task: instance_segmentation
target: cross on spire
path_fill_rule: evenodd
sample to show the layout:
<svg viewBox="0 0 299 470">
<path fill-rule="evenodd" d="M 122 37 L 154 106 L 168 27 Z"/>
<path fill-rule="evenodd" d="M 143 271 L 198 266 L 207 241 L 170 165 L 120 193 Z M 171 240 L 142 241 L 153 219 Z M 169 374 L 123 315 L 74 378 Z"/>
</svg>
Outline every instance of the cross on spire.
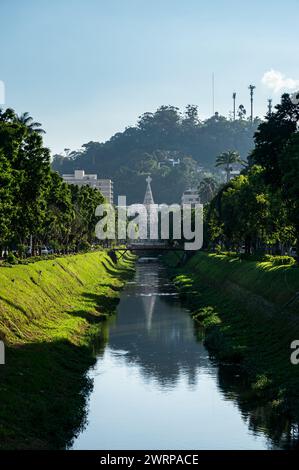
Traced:
<svg viewBox="0 0 299 470">
<path fill-rule="evenodd" d="M 147 185 L 146 191 L 144 199 L 144 205 L 149 206 L 153 204 L 154 204 L 154 202 L 151 187 L 150 182 L 151 184 L 152 179 L 149 175 L 146 179 Z"/>
</svg>

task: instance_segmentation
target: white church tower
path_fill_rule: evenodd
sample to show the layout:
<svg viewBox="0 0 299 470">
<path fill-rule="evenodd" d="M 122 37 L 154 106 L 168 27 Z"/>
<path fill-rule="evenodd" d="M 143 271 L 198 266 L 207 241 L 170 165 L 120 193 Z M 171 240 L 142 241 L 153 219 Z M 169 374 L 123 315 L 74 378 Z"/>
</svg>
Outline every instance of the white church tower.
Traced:
<svg viewBox="0 0 299 470">
<path fill-rule="evenodd" d="M 158 233 L 158 217 L 155 203 L 154 202 L 151 186 L 151 183 L 152 179 L 149 175 L 146 179 L 146 181 L 147 185 L 145 194 L 143 204 L 146 208 L 147 212 L 147 237 L 146 242 L 150 244 L 155 243 L 157 243 Z M 152 224 L 152 234 L 157 231 L 157 238 L 152 239 L 151 236 L 150 227 Z M 154 226 L 154 231 L 153 229 Z"/>
<path fill-rule="evenodd" d="M 149 175 L 146 179 L 147 185 L 143 204 L 148 208 L 150 208 L 151 205 L 154 205 L 154 202 L 152 193 L 151 184 L 152 179 Z"/>
</svg>

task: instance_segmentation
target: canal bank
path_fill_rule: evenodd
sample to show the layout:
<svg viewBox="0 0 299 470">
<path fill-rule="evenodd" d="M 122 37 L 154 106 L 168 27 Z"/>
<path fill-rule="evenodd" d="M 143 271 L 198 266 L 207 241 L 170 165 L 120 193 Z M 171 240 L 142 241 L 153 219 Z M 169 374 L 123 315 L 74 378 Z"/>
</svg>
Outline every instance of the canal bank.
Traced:
<svg viewBox="0 0 299 470">
<path fill-rule="evenodd" d="M 68 445 L 84 423 L 86 399 L 92 387 L 92 383 L 86 375 L 86 370 L 95 362 L 95 351 L 103 347 L 106 340 L 106 320 L 115 310 L 119 297 L 119 291 L 133 272 L 132 259 L 128 256 L 114 263 L 105 251 L 75 255 L 40 261 L 28 265 L 0 266 L 0 339 L 5 341 L 6 364 L 0 366 L 0 448 L 5 449 L 61 449 Z"/>
<path fill-rule="evenodd" d="M 255 422 L 263 425 L 270 438 L 280 447 L 297 446 L 298 438 L 299 406 L 299 365 L 293 365 L 290 359 L 292 351 L 291 343 L 299 338 L 298 296 L 299 284 L 299 268 L 293 265 L 278 265 L 274 258 L 259 262 L 244 260 L 234 254 L 210 254 L 201 252 L 191 257 L 184 266 L 179 266 L 176 258 L 171 255 L 164 258 L 171 271 L 172 277 L 182 301 L 190 310 L 196 327 L 210 353 L 221 364 L 234 363 L 239 365 L 247 377 L 247 384 L 242 394 L 242 400 L 250 407 L 262 407 L 263 415 L 256 413 Z"/>
</svg>

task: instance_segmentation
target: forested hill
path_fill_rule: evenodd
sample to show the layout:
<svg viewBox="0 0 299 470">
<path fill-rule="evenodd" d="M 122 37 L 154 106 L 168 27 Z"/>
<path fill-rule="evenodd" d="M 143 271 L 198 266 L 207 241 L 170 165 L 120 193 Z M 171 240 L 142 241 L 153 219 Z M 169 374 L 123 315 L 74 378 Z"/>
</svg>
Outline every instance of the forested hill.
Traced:
<svg viewBox="0 0 299 470">
<path fill-rule="evenodd" d="M 199 120 L 197 106 L 188 105 L 184 113 L 180 112 L 178 108 L 171 106 L 162 106 L 154 113 L 145 113 L 139 119 L 136 126 L 126 128 L 124 132 L 117 133 L 104 143 L 92 142 L 83 145 L 81 150 L 70 152 L 67 156 L 55 155 L 53 161 L 53 168 L 62 174 L 71 172 L 75 169 L 83 169 L 89 173 L 97 173 L 99 178 L 111 178 L 114 182 L 115 195 L 127 195 L 128 203 L 143 201 L 145 187 L 145 175 L 150 173 L 153 177 L 153 189 L 156 202 L 163 203 L 179 202 L 183 191 L 190 186 L 197 186 L 201 177 L 201 168 L 208 169 L 214 169 L 215 159 L 220 153 L 230 150 L 238 151 L 242 158 L 246 158 L 253 147 L 253 135 L 259 123 L 257 119 L 252 124 L 240 114 L 235 122 L 217 114 L 204 121 Z M 181 163 L 172 167 L 171 159 Z"/>
</svg>

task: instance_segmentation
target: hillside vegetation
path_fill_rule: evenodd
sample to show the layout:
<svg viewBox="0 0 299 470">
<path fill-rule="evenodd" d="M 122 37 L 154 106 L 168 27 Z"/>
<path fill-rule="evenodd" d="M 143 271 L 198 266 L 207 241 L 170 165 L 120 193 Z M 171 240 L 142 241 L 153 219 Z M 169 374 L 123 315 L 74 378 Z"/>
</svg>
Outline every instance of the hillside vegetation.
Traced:
<svg viewBox="0 0 299 470">
<path fill-rule="evenodd" d="M 89 142 L 84 144 L 80 150 L 75 150 L 64 155 L 55 155 L 52 167 L 60 173 L 69 173 L 80 167 L 89 173 L 96 173 L 102 178 L 113 178 L 115 194 L 126 195 L 129 203 L 135 203 L 143 200 L 145 185 L 145 175 L 150 173 L 153 177 L 153 191 L 157 203 L 169 203 L 180 202 L 183 191 L 190 187 L 197 187 L 203 176 L 199 168 L 214 170 L 216 158 L 220 153 L 230 150 L 237 150 L 245 159 L 253 147 L 253 136 L 259 122 L 257 118 L 252 125 L 242 114 L 239 119 L 232 121 L 217 113 L 208 119 L 201 121 L 199 117 L 197 106 L 188 105 L 182 114 L 178 108 L 169 105 L 160 107 L 153 113 L 147 112 L 140 116 L 136 125 L 127 128 L 122 132 L 117 133 L 105 142 Z M 173 166 L 170 160 L 179 161 L 177 165 Z"/>
</svg>

